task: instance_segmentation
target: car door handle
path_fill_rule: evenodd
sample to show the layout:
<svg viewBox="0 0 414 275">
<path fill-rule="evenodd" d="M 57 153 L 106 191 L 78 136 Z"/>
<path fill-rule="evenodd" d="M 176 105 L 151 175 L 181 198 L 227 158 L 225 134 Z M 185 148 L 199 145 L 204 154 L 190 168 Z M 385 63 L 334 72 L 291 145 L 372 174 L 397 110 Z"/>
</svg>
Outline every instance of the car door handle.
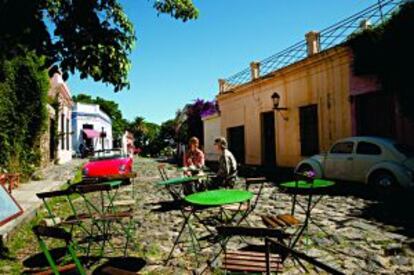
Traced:
<svg viewBox="0 0 414 275">
<path fill-rule="evenodd" d="M 347 160 L 353 160 L 353 157 L 347 157 Z"/>
</svg>

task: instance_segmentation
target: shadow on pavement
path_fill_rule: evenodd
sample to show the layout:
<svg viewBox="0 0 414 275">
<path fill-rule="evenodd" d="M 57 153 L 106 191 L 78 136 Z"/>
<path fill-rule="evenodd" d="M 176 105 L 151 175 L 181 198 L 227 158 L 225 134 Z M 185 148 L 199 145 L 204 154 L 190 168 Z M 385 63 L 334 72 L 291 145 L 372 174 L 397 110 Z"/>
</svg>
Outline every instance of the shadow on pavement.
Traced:
<svg viewBox="0 0 414 275">
<path fill-rule="evenodd" d="M 353 197 L 365 200 L 365 206 L 361 209 L 356 209 L 350 213 L 350 217 L 357 217 L 376 222 L 381 223 L 384 225 L 395 227 L 392 231 L 409 237 L 414 237 L 414 213 L 413 209 L 414 201 L 414 190 L 400 188 L 396 189 L 386 189 L 361 183 L 341 182 L 336 182 L 335 186 L 326 189 L 314 190 L 313 193 L 317 195 L 327 195 L 333 197 Z M 291 193 L 290 191 L 281 189 L 282 192 Z M 298 194 L 306 194 L 306 191 L 303 191 Z"/>
<path fill-rule="evenodd" d="M 160 207 L 151 210 L 151 212 L 157 212 L 161 213 L 166 212 L 177 210 L 180 210 L 183 202 L 180 200 L 172 200 L 168 201 L 160 201 L 156 203 L 149 203 L 145 205 L 154 206 L 158 206 Z"/>
<path fill-rule="evenodd" d="M 92 273 L 93 275 L 118 274 L 136 274 L 146 265 L 146 261 L 144 259 L 135 257 L 116 257 L 109 259 L 103 264 L 96 268 Z M 119 268 L 119 271 L 115 270 Z"/>
</svg>

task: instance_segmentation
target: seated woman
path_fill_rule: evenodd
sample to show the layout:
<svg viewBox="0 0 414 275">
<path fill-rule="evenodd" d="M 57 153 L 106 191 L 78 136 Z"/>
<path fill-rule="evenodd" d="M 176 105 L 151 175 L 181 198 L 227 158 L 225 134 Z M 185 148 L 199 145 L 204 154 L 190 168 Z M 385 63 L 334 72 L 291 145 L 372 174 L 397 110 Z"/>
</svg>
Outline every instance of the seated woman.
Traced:
<svg viewBox="0 0 414 275">
<path fill-rule="evenodd" d="M 199 148 L 199 141 L 197 137 L 192 137 L 189 141 L 189 150 L 185 153 L 184 158 L 184 174 L 188 176 L 199 174 L 201 169 L 204 167 L 205 161 L 204 154 Z M 197 191 L 201 191 L 205 189 L 203 184 L 200 180 L 184 185 L 184 195 L 188 195 Z"/>
<path fill-rule="evenodd" d="M 198 148 L 199 146 L 199 139 L 196 137 L 192 137 L 189 141 L 189 150 L 185 153 L 184 158 L 184 162 L 183 164 L 185 168 L 188 168 L 188 170 L 191 174 L 191 171 L 197 171 L 203 168 L 205 163 L 204 153 Z"/>
</svg>

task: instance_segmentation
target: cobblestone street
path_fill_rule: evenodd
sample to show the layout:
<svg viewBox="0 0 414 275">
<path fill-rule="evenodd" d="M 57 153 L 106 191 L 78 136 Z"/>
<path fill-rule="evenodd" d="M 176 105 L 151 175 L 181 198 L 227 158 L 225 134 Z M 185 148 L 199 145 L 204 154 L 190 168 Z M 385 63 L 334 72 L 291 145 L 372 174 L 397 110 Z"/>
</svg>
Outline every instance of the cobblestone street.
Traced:
<svg viewBox="0 0 414 275">
<path fill-rule="evenodd" d="M 348 274 L 414 274 L 414 215 L 408 206 L 412 197 L 411 193 L 382 193 L 357 184 L 337 184 L 333 189 L 317 195 L 324 195 L 312 212 L 312 219 L 320 225 L 321 229 L 311 224 L 308 231 L 294 248 Z M 146 264 L 140 274 L 192 274 L 193 270 L 199 271 L 205 267 L 205 263 L 215 255 L 219 248 L 217 244 L 204 249 L 197 255 L 200 265 L 196 265 L 196 258 L 190 247 L 190 241 L 188 230 L 184 233 L 181 244 L 174 250 L 173 258 L 166 264 L 166 260 L 183 221 L 179 206 L 171 202 L 171 197 L 167 190 L 156 185 L 160 178 L 157 167 L 160 163 L 153 159 L 139 157 L 135 159 L 134 165 L 138 175 L 133 189 L 135 194 L 134 221 L 136 229 L 134 237 L 135 248 L 129 250 L 129 256 L 139 257 L 145 260 Z M 291 212 L 291 195 L 269 182 L 265 184 L 256 209 L 248 217 L 249 226 L 264 227 L 260 215 L 275 215 Z M 15 252 L 16 260 L 20 264 L 39 251 L 36 241 L 29 228 L 24 235 L 17 235 L 23 238 Z M 234 249 L 261 243 L 257 239 L 233 238 L 227 248 Z M 288 257 L 284 265 L 284 274 L 302 274 Z M 207 232 L 203 226 L 193 220 L 192 224 L 197 236 L 205 236 Z M 12 269 L 3 262 L 0 269 L 5 274 L 18 274 L 14 270 L 22 270 L 22 267 Z M 174 166 L 165 164 L 169 176 L 178 176 L 181 172 Z M 208 273 L 220 274 L 220 259 L 212 263 L 213 268 Z M 301 221 L 305 217 L 298 206 L 295 216 Z M 55 172 L 49 174 L 54 174 L 56 178 L 62 178 L 67 171 Z M 56 211 L 62 211 L 66 204 L 58 202 Z M 201 217 L 212 214 L 210 210 L 202 213 Z M 257 194 L 259 186 L 256 186 L 250 190 Z M 306 201 L 304 196 L 299 196 L 302 205 Z M 214 230 L 214 224 L 207 224 L 209 229 Z M 236 187 L 242 188 L 243 178 Z M 83 200 L 75 200 L 80 207 Z M 114 243 L 122 241 L 121 236 Z M 40 213 L 46 214 L 44 207 Z M 91 198 L 99 200 L 98 195 Z M 310 269 L 310 273 L 316 273 Z"/>
<path fill-rule="evenodd" d="M 413 260 L 414 252 L 414 215 L 408 206 L 412 195 L 398 194 L 376 194 L 374 190 L 353 184 L 344 185 L 336 187 L 324 196 L 321 201 L 312 212 L 313 219 L 319 224 L 326 233 L 313 226 L 309 227 L 309 238 L 306 243 L 300 243 L 296 248 L 320 260 L 349 274 L 414 274 L 414 264 Z M 140 158 L 135 163 L 139 176 L 136 188 L 137 211 L 136 220 L 141 223 L 136 235 L 137 240 L 147 261 L 144 271 L 160 274 L 172 273 L 179 274 L 194 267 L 194 259 L 189 252 L 176 249 L 175 256 L 166 267 L 163 262 L 166 258 L 181 225 L 182 219 L 179 210 L 168 210 L 169 194 L 163 189 L 156 188 L 155 184 L 159 179 L 156 167 L 158 163 L 153 160 Z M 258 206 L 249 217 L 249 221 L 254 225 L 263 227 L 260 216 L 264 214 L 272 214 L 289 213 L 291 208 L 291 196 L 269 183 L 263 190 Z M 287 274 L 300 274 L 289 259 L 286 263 Z M 231 245 L 236 246 L 244 246 L 242 242 L 235 241 Z M 172 175 L 176 173 L 176 168 L 170 167 L 169 171 Z M 208 254 L 211 250 L 207 249 L 203 254 Z M 196 225 L 198 231 L 204 230 Z M 299 214 L 299 218 L 305 217 Z"/>
</svg>

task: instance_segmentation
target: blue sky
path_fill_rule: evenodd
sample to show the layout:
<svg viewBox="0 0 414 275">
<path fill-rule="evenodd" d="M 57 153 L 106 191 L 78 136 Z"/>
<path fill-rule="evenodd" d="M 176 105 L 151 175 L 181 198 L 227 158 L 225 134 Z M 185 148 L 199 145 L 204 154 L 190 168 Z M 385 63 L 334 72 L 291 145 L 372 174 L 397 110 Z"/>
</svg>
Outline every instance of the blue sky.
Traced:
<svg viewBox="0 0 414 275">
<path fill-rule="evenodd" d="M 124 117 L 131 120 L 137 116 L 143 116 L 148 121 L 159 123 L 174 117 L 176 110 L 197 98 L 213 99 L 218 92 L 218 78 L 225 78 L 247 67 L 250 62 L 268 57 L 304 38 L 304 34 L 311 30 L 320 30 L 373 4 L 377 0 L 213 0 L 198 0 L 194 1 L 200 11 L 199 20 L 183 23 L 165 15 L 158 16 L 152 5 L 152 1 L 144 0 L 120 0 L 124 8 L 135 27 L 137 38 L 135 48 L 131 54 L 132 68 L 129 75 L 131 89 L 115 93 L 112 87 L 90 80 L 80 80 L 77 75 L 69 77 L 68 84 L 73 95 L 84 93 L 116 101 L 119 105 Z"/>
</svg>

